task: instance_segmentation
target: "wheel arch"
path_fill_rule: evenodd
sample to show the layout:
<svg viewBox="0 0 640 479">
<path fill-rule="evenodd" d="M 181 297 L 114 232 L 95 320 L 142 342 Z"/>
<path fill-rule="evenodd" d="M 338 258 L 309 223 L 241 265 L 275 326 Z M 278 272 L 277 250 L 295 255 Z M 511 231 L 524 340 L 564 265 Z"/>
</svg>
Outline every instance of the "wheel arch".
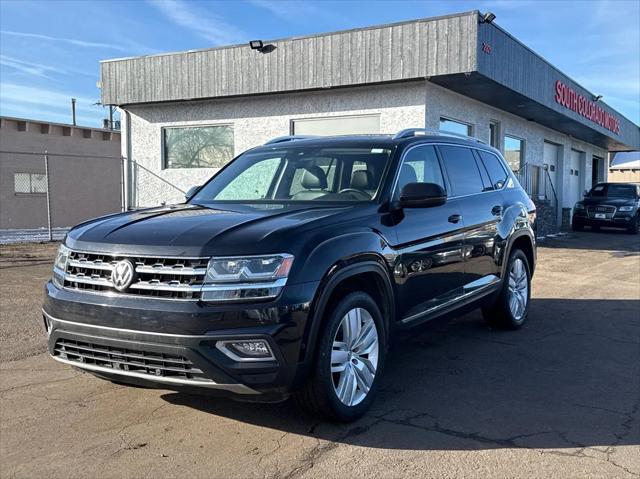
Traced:
<svg viewBox="0 0 640 479">
<path fill-rule="evenodd" d="M 300 361 L 310 366 L 314 358 L 318 336 L 326 319 L 325 314 L 329 305 L 340 300 L 350 292 L 355 291 L 363 291 L 371 296 L 379 307 L 383 317 L 385 339 L 388 339 L 391 326 L 395 320 L 395 294 L 389 272 L 382 257 L 375 254 L 370 254 L 356 259 L 352 258 L 349 262 L 338 262 L 327 272 L 320 284 L 309 314 L 310 319 L 306 338 L 306 346 Z"/>
</svg>

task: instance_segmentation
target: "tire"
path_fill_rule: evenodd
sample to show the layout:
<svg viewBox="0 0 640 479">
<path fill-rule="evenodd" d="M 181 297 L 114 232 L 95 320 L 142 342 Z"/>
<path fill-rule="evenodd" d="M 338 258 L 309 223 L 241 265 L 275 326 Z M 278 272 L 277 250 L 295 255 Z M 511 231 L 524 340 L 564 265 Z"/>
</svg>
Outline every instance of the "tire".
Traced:
<svg viewBox="0 0 640 479">
<path fill-rule="evenodd" d="M 636 217 L 634 222 L 627 228 L 627 232 L 630 234 L 639 234 L 640 230 L 640 215 Z"/>
<path fill-rule="evenodd" d="M 526 322 L 529 310 L 531 289 L 531 278 L 530 267 L 526 256 L 520 249 L 515 249 L 511 253 L 501 289 L 493 303 L 481 309 L 486 323 L 493 329 L 508 330 L 517 330 Z"/>
<path fill-rule="evenodd" d="M 369 408 L 375 397 L 383 369 L 386 351 L 385 330 L 382 315 L 376 303 L 368 294 L 361 292 L 353 292 L 344 297 L 330 310 L 326 312 L 325 321 L 319 334 L 315 360 L 310 376 L 303 388 L 292 396 L 300 409 L 311 415 L 332 421 L 351 422 L 362 416 Z M 364 343 L 349 346 L 350 340 L 344 336 L 349 334 L 349 325 L 358 324 Z M 367 353 L 356 354 L 365 349 Z"/>
<path fill-rule="evenodd" d="M 572 223 L 572 230 L 577 232 L 584 231 L 584 225 L 576 223 Z"/>
</svg>

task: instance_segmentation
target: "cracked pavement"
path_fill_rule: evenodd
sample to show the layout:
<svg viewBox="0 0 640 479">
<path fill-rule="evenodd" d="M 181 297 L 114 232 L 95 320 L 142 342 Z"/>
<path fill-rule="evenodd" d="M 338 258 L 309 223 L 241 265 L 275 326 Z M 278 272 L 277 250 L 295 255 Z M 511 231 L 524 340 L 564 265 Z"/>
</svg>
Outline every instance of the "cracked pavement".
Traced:
<svg viewBox="0 0 640 479">
<path fill-rule="evenodd" d="M 0 335 L 3 347 L 0 360 L 0 477 L 209 477 L 273 478 L 384 477 L 640 477 L 640 238 L 616 232 L 584 233 L 565 236 L 540 245 L 528 326 L 517 332 L 494 332 L 485 327 L 477 311 L 445 324 L 435 324 L 394 337 L 380 393 L 369 414 L 356 423 L 345 425 L 318 423 L 313 418 L 301 417 L 290 402 L 272 405 L 242 403 L 202 396 L 190 396 L 168 391 L 118 386 L 53 362 L 46 355 L 39 311 L 44 278 L 48 277 L 54 248 L 50 245 L 2 247 L 0 265 Z"/>
</svg>

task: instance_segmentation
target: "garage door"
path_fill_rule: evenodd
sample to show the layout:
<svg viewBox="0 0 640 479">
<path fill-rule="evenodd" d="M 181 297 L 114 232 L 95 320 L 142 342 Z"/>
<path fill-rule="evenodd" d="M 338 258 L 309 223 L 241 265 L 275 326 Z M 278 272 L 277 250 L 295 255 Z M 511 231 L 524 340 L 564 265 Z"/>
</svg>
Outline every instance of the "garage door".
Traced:
<svg viewBox="0 0 640 479">
<path fill-rule="evenodd" d="M 558 192 L 557 183 L 557 173 L 559 149 L 558 145 L 552 143 L 544 142 L 543 160 L 544 168 L 548 173 L 546 180 L 541 182 L 543 191 L 540 192 L 548 199 L 554 199 L 553 191 Z M 551 185 L 548 185 L 550 181 Z"/>
<path fill-rule="evenodd" d="M 580 189 L 580 182 L 584 172 L 581 169 L 581 161 L 584 153 L 576 150 L 571 150 L 569 185 L 569 200 L 567 207 L 573 207 L 576 202 L 583 198 L 582 192 Z"/>
</svg>

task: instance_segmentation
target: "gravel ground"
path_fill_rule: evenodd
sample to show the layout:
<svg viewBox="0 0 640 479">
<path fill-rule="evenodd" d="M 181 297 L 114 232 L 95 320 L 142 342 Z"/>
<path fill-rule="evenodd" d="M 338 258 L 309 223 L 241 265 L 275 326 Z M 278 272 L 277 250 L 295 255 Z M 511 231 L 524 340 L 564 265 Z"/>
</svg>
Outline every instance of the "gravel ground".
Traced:
<svg viewBox="0 0 640 479">
<path fill-rule="evenodd" d="M 478 312 L 463 316 L 450 323 L 406 333 L 394 341 L 380 395 L 369 415 L 351 425 L 324 424 L 299 416 L 291 404 L 260 405 L 184 395 L 168 391 L 121 387 L 53 362 L 46 356 L 39 313 L 44 279 L 48 276 L 56 245 L 2 246 L 0 280 L 2 353 L 0 367 L 0 477 L 239 477 L 244 478 L 409 477 L 639 477 L 640 469 L 640 240 L 622 233 L 583 233 L 552 240 L 540 246 L 529 324 L 519 332 L 493 332 L 484 327 Z"/>
</svg>

